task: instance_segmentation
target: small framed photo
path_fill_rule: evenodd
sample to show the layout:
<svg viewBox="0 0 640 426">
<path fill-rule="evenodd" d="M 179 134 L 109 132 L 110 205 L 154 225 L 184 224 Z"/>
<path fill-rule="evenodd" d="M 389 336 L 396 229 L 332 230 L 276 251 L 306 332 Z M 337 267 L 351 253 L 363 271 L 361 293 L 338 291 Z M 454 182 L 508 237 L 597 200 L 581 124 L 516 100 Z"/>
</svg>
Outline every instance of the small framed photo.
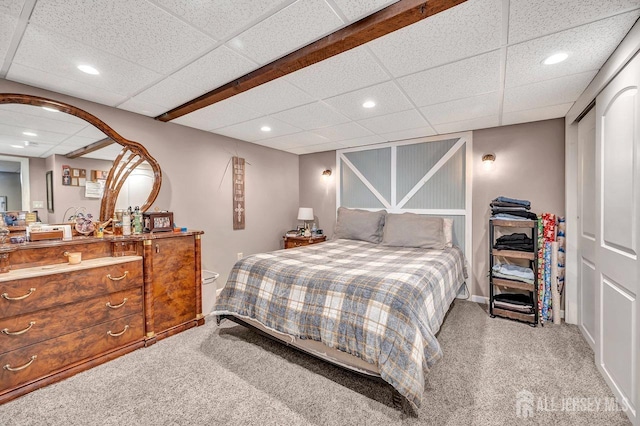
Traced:
<svg viewBox="0 0 640 426">
<path fill-rule="evenodd" d="M 173 231 L 173 212 L 153 212 L 151 213 L 143 213 L 144 232 L 154 232 Z"/>
</svg>

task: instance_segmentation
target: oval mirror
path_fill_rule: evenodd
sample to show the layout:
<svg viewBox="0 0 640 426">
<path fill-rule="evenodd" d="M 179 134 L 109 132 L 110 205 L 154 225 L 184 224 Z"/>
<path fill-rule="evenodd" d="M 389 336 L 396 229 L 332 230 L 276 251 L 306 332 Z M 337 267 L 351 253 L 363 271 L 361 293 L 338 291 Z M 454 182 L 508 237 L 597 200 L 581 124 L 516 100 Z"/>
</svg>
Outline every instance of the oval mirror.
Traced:
<svg viewBox="0 0 640 426">
<path fill-rule="evenodd" d="M 30 95 L 20 94 L 0 93 L 0 105 L 4 106 L 0 114 L 0 142 L 9 143 L 13 140 L 25 139 L 25 132 L 21 131 L 22 127 L 40 127 L 52 141 L 61 134 L 73 134 L 69 129 L 86 127 L 74 135 L 78 141 L 94 141 L 91 145 L 107 145 L 115 142 L 121 148 L 109 170 L 104 172 L 106 176 L 100 206 L 99 219 L 105 221 L 112 217 L 116 208 L 140 206 L 141 211 L 147 211 L 155 200 L 159 192 L 162 178 L 159 164 L 140 143 L 126 139 L 97 117 L 77 107 L 50 99 Z M 36 151 L 39 156 L 67 153 L 53 149 L 44 144 Z M 47 121 L 47 110 L 69 114 L 61 119 Z M 56 133 L 51 127 L 53 125 L 67 127 L 65 132 Z M 83 120 L 94 127 L 78 126 L 77 119 Z M 81 154 L 84 148 L 70 150 Z M 18 142 L 27 146 L 28 141 Z M 72 154 L 68 154 L 67 158 L 75 158 Z M 83 178 L 90 181 L 90 175 Z M 67 144 L 63 151 L 70 148 Z M 39 124 L 33 126 L 34 121 Z"/>
</svg>

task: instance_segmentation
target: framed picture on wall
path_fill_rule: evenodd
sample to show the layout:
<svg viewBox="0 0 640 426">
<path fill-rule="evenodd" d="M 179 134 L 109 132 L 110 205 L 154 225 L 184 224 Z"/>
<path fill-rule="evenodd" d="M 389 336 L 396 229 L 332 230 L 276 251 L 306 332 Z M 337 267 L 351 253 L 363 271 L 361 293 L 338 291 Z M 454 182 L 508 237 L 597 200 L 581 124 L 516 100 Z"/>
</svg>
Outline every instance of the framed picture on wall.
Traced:
<svg viewBox="0 0 640 426">
<path fill-rule="evenodd" d="M 0 212 L 6 212 L 7 210 L 7 196 L 0 196 Z"/>
<path fill-rule="evenodd" d="M 46 171 L 46 187 L 47 205 L 47 209 L 49 213 L 53 213 L 54 211 L 53 192 L 53 173 L 52 171 L 48 171 L 47 173 Z"/>
</svg>

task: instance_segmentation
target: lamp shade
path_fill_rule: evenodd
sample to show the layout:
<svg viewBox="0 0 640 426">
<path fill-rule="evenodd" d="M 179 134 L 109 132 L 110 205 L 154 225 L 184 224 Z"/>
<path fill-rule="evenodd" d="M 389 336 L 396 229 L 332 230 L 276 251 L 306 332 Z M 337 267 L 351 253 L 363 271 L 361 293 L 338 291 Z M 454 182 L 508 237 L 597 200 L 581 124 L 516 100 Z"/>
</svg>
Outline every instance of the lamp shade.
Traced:
<svg viewBox="0 0 640 426">
<path fill-rule="evenodd" d="M 313 220 L 314 218 L 313 209 L 311 208 L 300 207 L 299 210 L 297 219 L 302 221 L 309 220 Z"/>
</svg>

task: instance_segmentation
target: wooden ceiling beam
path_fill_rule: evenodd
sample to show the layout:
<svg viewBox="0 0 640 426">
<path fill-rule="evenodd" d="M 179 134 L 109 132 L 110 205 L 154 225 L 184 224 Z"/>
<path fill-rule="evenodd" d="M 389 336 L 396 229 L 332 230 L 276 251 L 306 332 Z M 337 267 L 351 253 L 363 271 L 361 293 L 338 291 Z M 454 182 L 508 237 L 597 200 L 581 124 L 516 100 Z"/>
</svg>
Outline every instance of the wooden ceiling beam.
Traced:
<svg viewBox="0 0 640 426">
<path fill-rule="evenodd" d="M 86 146 L 73 151 L 65 155 L 66 158 L 74 159 L 98 150 L 116 142 L 110 138 L 105 138 L 90 144 Z"/>
<path fill-rule="evenodd" d="M 401 0 L 379 11 L 330 34 L 262 67 L 232 81 L 156 117 L 160 121 L 166 122 L 236 95 L 344 52 L 441 12 L 465 2 L 466 0 Z"/>
</svg>

